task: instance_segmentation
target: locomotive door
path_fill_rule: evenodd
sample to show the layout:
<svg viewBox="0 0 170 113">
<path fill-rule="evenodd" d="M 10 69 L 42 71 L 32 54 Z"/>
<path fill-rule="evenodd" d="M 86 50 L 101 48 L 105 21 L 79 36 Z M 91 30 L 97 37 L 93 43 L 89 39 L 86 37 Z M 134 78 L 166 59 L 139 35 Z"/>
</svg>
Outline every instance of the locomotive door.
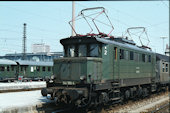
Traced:
<svg viewBox="0 0 170 113">
<path fill-rule="evenodd" d="M 114 47 L 113 54 L 113 60 L 114 58 L 113 62 L 113 66 L 114 64 L 113 69 L 113 78 L 114 80 L 118 80 L 119 78 L 119 61 L 118 57 L 119 59 L 118 51 L 118 47 Z"/>
<path fill-rule="evenodd" d="M 61 71 L 60 78 L 64 79 L 65 80 L 71 79 L 70 74 L 70 66 L 71 68 L 70 63 L 64 63 L 62 64 L 61 65 Z M 62 76 L 61 77 L 61 75 L 62 75 Z"/>
</svg>

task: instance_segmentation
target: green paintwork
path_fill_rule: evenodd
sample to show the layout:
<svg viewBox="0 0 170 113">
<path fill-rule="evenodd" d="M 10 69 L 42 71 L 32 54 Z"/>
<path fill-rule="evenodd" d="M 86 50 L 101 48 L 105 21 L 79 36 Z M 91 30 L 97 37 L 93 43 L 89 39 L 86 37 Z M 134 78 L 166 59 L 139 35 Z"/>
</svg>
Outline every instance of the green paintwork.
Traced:
<svg viewBox="0 0 170 113">
<path fill-rule="evenodd" d="M 55 59 L 54 62 L 54 74 L 56 77 L 56 82 L 69 81 L 81 82 L 80 81 L 80 77 L 83 76 L 87 78 L 87 82 L 89 83 L 89 80 L 88 75 L 91 75 L 92 80 L 95 82 L 101 81 L 102 75 L 101 71 L 102 67 L 101 66 L 102 62 L 101 58 L 97 58 L 83 57 L 75 57 L 73 58 L 65 58 Z"/>
<path fill-rule="evenodd" d="M 52 66 L 50 67 L 51 69 L 49 72 L 48 70 L 48 66 L 36 66 L 26 65 L 22 66 L 24 65 L 21 66 L 20 64 L 19 69 L 19 76 L 22 76 L 28 78 L 26 77 L 31 78 L 39 78 L 37 77 L 44 78 L 46 76 L 51 76 L 52 75 Z M 40 67 L 40 71 L 37 71 L 37 67 Z M 45 71 L 43 71 L 43 69 L 41 68 L 45 67 Z M 21 67 L 23 67 L 23 69 L 21 72 Z M 26 67 L 26 72 L 25 70 Z"/>
<path fill-rule="evenodd" d="M 0 64 L 0 68 L 2 65 L 4 67 L 4 71 L 0 71 L 0 78 L 4 78 L 2 79 L 7 78 L 15 78 L 16 74 L 17 66 L 15 65 L 10 65 Z M 9 67 L 9 71 L 8 72 L 7 67 Z M 14 70 L 13 71 L 11 67 L 13 67 Z"/>
<path fill-rule="evenodd" d="M 129 47 L 127 48 L 112 44 L 102 43 L 102 53 L 101 57 L 96 58 L 94 57 L 67 57 L 59 59 L 55 59 L 54 62 L 54 75 L 57 77 L 56 82 L 71 81 L 75 81 L 80 82 L 80 77 L 82 76 L 86 76 L 88 84 L 89 83 L 88 74 L 92 75 L 92 79 L 97 83 L 103 83 L 109 81 L 125 79 L 134 78 L 152 78 L 156 76 L 155 69 L 156 55 L 152 52 L 147 52 L 141 49 L 142 51 L 137 50 L 132 47 L 132 48 Z M 120 55 L 120 49 L 122 49 L 128 51 L 128 59 L 119 59 Z M 130 51 L 134 52 L 139 54 L 139 61 L 131 60 L 130 59 Z M 83 43 L 83 41 L 81 41 L 81 43 L 77 41 L 76 40 L 76 38 L 68 38 L 63 40 L 62 44 L 69 44 L 69 41 L 74 40 L 75 44 L 79 44 Z M 151 62 L 142 62 L 142 54 L 149 55 L 151 55 Z M 117 47 L 117 58 L 115 61 L 115 54 L 114 47 Z M 95 41 L 92 43 L 100 43 L 101 45 L 101 42 L 95 42 Z M 77 40 L 80 40 L 80 36 L 78 39 Z M 93 38 L 89 39 L 90 40 Z"/>
<path fill-rule="evenodd" d="M 49 78 L 53 73 L 53 64 L 50 62 L 41 62 L 37 63 L 37 62 L 24 61 L 19 64 L 18 62 L 7 60 L 1 60 L 0 65 L 0 80 L 8 79 L 12 78 L 10 79 L 15 79 L 19 76 L 23 76 L 25 78 L 43 78 L 47 77 Z M 38 67 L 40 68 L 38 72 Z M 45 67 L 45 70 L 42 69 Z M 22 64 L 22 63 L 26 63 L 24 64 Z"/>
<path fill-rule="evenodd" d="M 155 54 L 151 53 L 148 53 L 134 50 L 116 46 L 114 45 L 107 45 L 103 47 L 102 50 L 105 50 L 104 48 L 106 47 L 108 52 L 107 51 L 107 55 L 104 55 L 104 51 L 103 52 L 102 56 L 103 62 L 103 66 L 102 64 L 103 70 L 103 79 L 107 80 L 116 79 L 114 80 L 119 79 L 135 78 L 150 77 L 154 77 L 156 76 L 155 69 L 155 64 L 156 58 Z M 139 61 L 122 59 L 119 59 L 120 52 L 118 51 L 121 49 L 123 49 L 128 51 L 132 51 L 140 54 L 139 59 Z M 152 62 L 142 62 L 142 58 L 141 54 L 150 55 L 152 56 Z M 114 55 L 114 47 L 117 47 L 117 60 L 115 60 Z M 129 53 L 128 58 L 130 58 L 130 54 Z M 138 72 L 140 73 L 137 73 Z"/>
<path fill-rule="evenodd" d="M 113 60 L 112 55 L 110 51 L 111 51 L 111 45 L 109 45 L 103 44 L 102 49 L 102 61 L 103 59 L 102 68 L 103 66 L 102 70 L 103 74 L 102 72 L 102 78 L 103 82 L 107 80 L 112 80 L 113 78 Z"/>
</svg>

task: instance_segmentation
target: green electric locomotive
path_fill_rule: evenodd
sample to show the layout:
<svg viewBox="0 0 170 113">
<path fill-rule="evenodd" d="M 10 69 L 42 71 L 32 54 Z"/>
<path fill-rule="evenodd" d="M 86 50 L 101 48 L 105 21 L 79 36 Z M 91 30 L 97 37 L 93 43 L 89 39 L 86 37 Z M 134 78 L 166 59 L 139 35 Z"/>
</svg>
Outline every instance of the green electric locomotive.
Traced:
<svg viewBox="0 0 170 113">
<path fill-rule="evenodd" d="M 156 56 L 153 52 L 137 46 L 132 42 L 125 39 L 120 38 L 116 38 L 112 39 L 106 37 L 102 37 L 99 35 L 94 36 L 77 36 L 60 40 L 64 48 L 65 55 L 64 58 L 56 59 L 54 61 L 54 77 L 53 82 L 47 82 L 47 89 L 42 89 L 42 94 L 47 97 L 47 94 L 51 94 L 52 98 L 55 99 L 56 104 L 64 103 L 67 104 L 74 104 L 79 107 L 95 104 L 95 105 L 103 103 L 113 102 L 117 102 L 134 97 L 147 96 L 151 91 L 155 91 L 155 80 L 156 74 L 155 70 Z"/>
<path fill-rule="evenodd" d="M 157 87 L 164 86 L 166 87 L 168 83 L 166 79 L 157 79 L 162 75 L 157 72 L 156 66 L 159 62 L 159 59 L 156 60 L 156 55 L 151 49 L 144 46 L 137 46 L 133 41 L 123 37 L 114 37 L 107 34 L 101 33 L 97 27 L 95 20 L 100 14 L 105 13 L 104 8 L 100 7 L 95 8 L 91 8 L 82 10 L 79 15 L 83 15 L 83 18 L 90 16 L 85 16 L 83 12 L 88 10 L 103 9 L 96 17 L 92 18 L 92 21 L 99 32 L 99 34 L 92 34 L 82 35 L 76 34 L 76 36 L 72 36 L 64 39 L 61 39 L 60 42 L 63 46 L 64 50 L 64 58 L 54 59 L 54 73 L 53 71 L 54 76 L 52 81 L 47 81 L 47 88 L 42 89 L 41 92 L 43 96 L 51 95 L 51 99 L 53 99 L 57 106 L 62 106 L 66 107 L 66 105 L 71 106 L 75 106 L 79 108 L 97 106 L 97 105 L 113 103 L 122 102 L 132 98 L 146 97 L 151 93 L 157 91 Z M 168 74 L 162 76 L 169 78 Z M 164 80 L 166 81 L 161 85 Z M 170 71 L 167 69 L 167 73 Z M 93 31 L 93 29 L 90 30 Z"/>
</svg>

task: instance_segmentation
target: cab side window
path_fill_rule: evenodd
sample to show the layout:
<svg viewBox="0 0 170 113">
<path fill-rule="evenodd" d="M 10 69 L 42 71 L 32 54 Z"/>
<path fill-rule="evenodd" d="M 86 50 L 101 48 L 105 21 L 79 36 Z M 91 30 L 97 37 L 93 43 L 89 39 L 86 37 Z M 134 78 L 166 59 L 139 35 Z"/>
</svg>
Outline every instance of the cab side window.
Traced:
<svg viewBox="0 0 170 113">
<path fill-rule="evenodd" d="M 139 53 L 134 53 L 134 59 L 135 61 L 139 61 Z"/>
<path fill-rule="evenodd" d="M 14 66 L 11 66 L 11 70 L 14 71 Z"/>
<path fill-rule="evenodd" d="M 43 65 L 42 70 L 43 71 L 45 71 L 45 67 Z"/>
<path fill-rule="evenodd" d="M 120 49 L 120 59 L 124 59 L 124 50 L 122 49 Z"/>
<path fill-rule="evenodd" d="M 38 66 L 37 69 L 38 73 L 40 70 L 40 66 Z"/>
<path fill-rule="evenodd" d="M 8 65 L 7 67 L 7 71 L 10 71 L 10 67 Z"/>
<path fill-rule="evenodd" d="M 48 67 L 48 71 L 50 72 L 51 71 L 51 67 Z"/>
<path fill-rule="evenodd" d="M 145 62 L 145 54 L 142 54 L 142 62 Z"/>
<path fill-rule="evenodd" d="M 149 61 L 147 59 L 147 55 L 145 55 L 145 62 Z"/>
<path fill-rule="evenodd" d="M 148 58 L 148 62 L 151 62 L 151 55 L 149 55 Z"/>
<path fill-rule="evenodd" d="M 130 53 L 130 60 L 134 60 L 134 54 L 131 50 Z"/>
<path fill-rule="evenodd" d="M 125 59 L 128 60 L 128 57 L 129 55 L 128 51 L 125 51 Z"/>
<path fill-rule="evenodd" d="M 5 67 L 4 66 L 0 66 L 0 71 L 5 71 Z"/>
</svg>

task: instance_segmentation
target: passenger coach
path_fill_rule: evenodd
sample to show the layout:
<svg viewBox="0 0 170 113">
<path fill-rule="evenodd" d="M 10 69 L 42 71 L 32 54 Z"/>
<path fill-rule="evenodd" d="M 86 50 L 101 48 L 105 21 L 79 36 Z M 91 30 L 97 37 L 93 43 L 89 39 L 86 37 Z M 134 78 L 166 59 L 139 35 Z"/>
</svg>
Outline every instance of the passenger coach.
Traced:
<svg viewBox="0 0 170 113">
<path fill-rule="evenodd" d="M 52 65 L 53 67 L 53 62 L 41 62 L 43 61 L 39 62 L 31 61 L 17 60 L 19 61 L 16 61 L 18 65 L 18 76 L 24 76 L 22 77 L 26 80 L 45 80 L 45 78 L 50 78 L 53 74 L 53 69 Z"/>
<path fill-rule="evenodd" d="M 17 63 L 15 61 L 4 59 L 0 59 L 0 81 L 3 80 L 7 81 L 10 80 L 15 80 L 17 76 Z"/>
<path fill-rule="evenodd" d="M 0 81 L 12 81 L 20 79 L 27 81 L 30 80 L 45 80 L 47 78 L 51 78 L 51 77 L 53 74 L 53 62 L 41 62 L 29 61 L 21 60 L 15 61 L 4 59 L 0 59 Z"/>
</svg>

